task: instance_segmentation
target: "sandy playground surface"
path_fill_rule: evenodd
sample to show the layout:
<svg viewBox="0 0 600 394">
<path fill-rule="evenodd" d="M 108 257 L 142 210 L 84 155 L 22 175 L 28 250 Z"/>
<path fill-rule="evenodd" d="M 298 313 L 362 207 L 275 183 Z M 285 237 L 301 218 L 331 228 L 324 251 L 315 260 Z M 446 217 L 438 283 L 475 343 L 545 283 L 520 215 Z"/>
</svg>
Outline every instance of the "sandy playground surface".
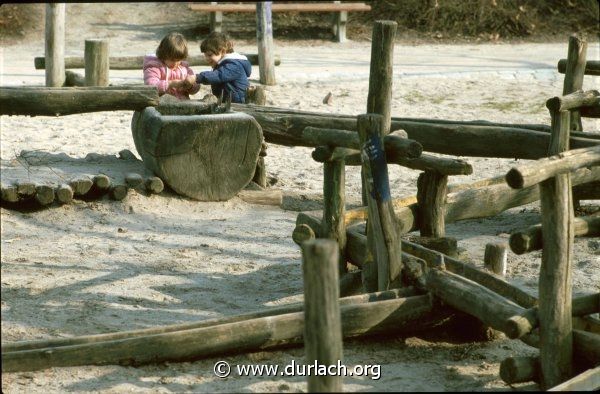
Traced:
<svg viewBox="0 0 600 394">
<path fill-rule="evenodd" d="M 320 208 L 322 189 L 322 166 L 310 158 L 311 149 L 269 145 L 266 161 L 268 175 L 278 180 L 273 187 L 284 191 L 284 207 L 252 205 L 235 198 L 226 202 L 198 202 L 167 192 L 149 196 L 132 191 L 124 201 L 80 201 L 29 213 L 1 208 L 2 342 L 73 336 L 144 328 L 228 316 L 301 300 L 302 287 L 301 252 L 291 239 L 298 211 Z M 392 116 L 550 124 L 544 100 L 562 93 L 563 76 L 555 71 L 558 59 L 567 57 L 567 34 L 561 44 L 396 45 Z M 345 377 L 345 391 L 445 391 L 512 390 L 499 379 L 499 363 L 508 356 L 535 354 L 535 349 L 505 338 L 489 342 L 465 342 L 450 333 L 436 337 L 398 337 L 351 341 L 344 344 L 344 364 L 381 364 L 381 378 Z M 71 367 L 2 375 L 2 392 L 127 391 L 154 392 L 306 391 L 306 377 L 214 377 L 213 366 L 220 358 L 234 364 L 275 364 L 304 363 L 303 348 L 204 359 L 193 363 L 172 363 L 139 367 L 101 366 Z M 2 182 L 7 181 L 23 163 L 22 150 L 58 160 L 21 170 L 23 175 L 65 178 L 100 169 L 119 172 L 119 168 L 86 165 L 85 156 L 93 152 L 113 159 L 124 148 L 136 153 L 130 129 L 132 112 L 117 111 L 55 117 L 1 116 Z M 282 41 L 274 40 L 282 64 L 276 69 L 277 86 L 267 87 L 268 105 L 304 110 L 358 115 L 365 111 L 368 87 L 370 42 Z M 177 29 L 177 22 L 160 20 L 166 5 L 145 4 L 150 20 L 140 17 L 141 4 L 112 3 L 109 8 L 100 4 L 86 5 L 84 16 L 74 17 L 84 4 L 68 4 L 67 56 L 82 55 L 84 38 L 109 38 L 112 56 L 128 56 L 152 53 L 166 28 Z M 540 222 L 538 202 L 490 218 L 464 221 L 446 226 L 448 235 L 456 237 L 472 262 L 481 267 L 486 242 L 507 241 L 510 231 Z M 44 54 L 43 32 L 18 44 L 2 43 L 1 86 L 44 85 L 44 70 L 34 70 L 33 58 Z M 574 289 L 579 293 L 600 291 L 600 238 L 575 238 Z M 507 278 L 535 294 L 541 251 L 519 256 L 509 252 Z M 516 160 L 464 158 L 474 165 L 474 175 L 451 178 L 450 183 L 470 182 L 506 173 Z M 389 168 L 392 193 L 394 197 L 415 194 L 418 172 L 393 166 Z M 348 168 L 346 190 L 349 205 L 360 202 L 360 177 L 358 167 Z M 111 84 L 142 83 L 142 71 L 110 71 Z M 256 54 L 255 41 L 238 41 L 236 50 Z M 599 120 L 584 120 L 584 130 L 600 132 Z M 600 78 L 585 76 L 584 89 L 598 88 Z M 588 59 L 600 59 L 597 44 L 589 45 Z M 328 91 L 334 95 L 331 105 L 321 103 Z M 598 209 L 600 201 L 586 201 L 588 210 Z M 191 54 L 199 54 L 198 41 L 191 41 Z M 537 390 L 536 384 L 522 384 L 518 389 Z M 173 15 L 183 15 L 184 2 Z M 258 67 L 254 67 L 252 79 L 258 80 Z M 204 86 L 197 98 L 210 91 Z M 189 14 L 180 23 L 191 23 Z"/>
</svg>

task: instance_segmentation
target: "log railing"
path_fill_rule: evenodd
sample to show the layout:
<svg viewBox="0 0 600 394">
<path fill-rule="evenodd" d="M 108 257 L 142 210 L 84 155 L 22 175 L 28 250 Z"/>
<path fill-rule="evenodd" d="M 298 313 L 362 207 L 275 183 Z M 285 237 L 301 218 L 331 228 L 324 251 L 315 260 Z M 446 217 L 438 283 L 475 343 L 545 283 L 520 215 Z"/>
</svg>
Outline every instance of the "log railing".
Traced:
<svg viewBox="0 0 600 394">
<path fill-rule="evenodd" d="M 511 337 L 517 337 L 531 330 L 539 321 L 540 333 L 539 371 L 542 388 L 549 389 L 571 378 L 573 370 L 572 364 L 574 349 L 572 314 L 572 283 L 571 276 L 575 221 L 572 202 L 572 185 L 571 172 L 579 168 L 596 166 L 600 165 L 600 149 L 586 149 L 569 151 L 569 132 L 575 125 L 570 120 L 570 116 L 581 108 L 587 106 L 600 107 L 597 91 L 582 92 L 576 91 L 547 101 L 546 105 L 550 112 L 552 133 L 548 153 L 553 156 L 511 169 L 506 176 L 507 184 L 516 189 L 539 184 L 542 222 L 540 226 L 525 231 L 532 238 L 538 240 L 522 246 L 521 251 L 534 250 L 541 242 L 543 246 L 539 282 L 539 295 L 540 301 L 537 310 L 531 310 L 512 319 Z M 592 296 L 591 313 L 596 312 L 599 308 L 597 296 Z M 572 37 L 569 48 L 571 53 L 576 40 Z M 517 237 L 513 235 L 511 244 L 515 244 Z M 585 63 L 585 45 L 582 54 Z M 584 308 L 586 314 L 591 312 Z"/>
</svg>

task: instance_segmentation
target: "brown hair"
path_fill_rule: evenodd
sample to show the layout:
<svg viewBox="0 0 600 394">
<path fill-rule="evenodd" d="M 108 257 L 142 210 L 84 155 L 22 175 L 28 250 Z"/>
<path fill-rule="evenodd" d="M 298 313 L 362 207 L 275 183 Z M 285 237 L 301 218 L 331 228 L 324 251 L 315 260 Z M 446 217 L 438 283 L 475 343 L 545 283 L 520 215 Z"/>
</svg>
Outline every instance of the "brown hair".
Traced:
<svg viewBox="0 0 600 394">
<path fill-rule="evenodd" d="M 187 43 L 183 35 L 179 33 L 172 32 L 170 33 L 162 39 L 156 51 L 156 55 L 161 61 L 170 60 L 182 60 L 188 58 L 188 52 Z"/>
<path fill-rule="evenodd" d="M 223 51 L 226 53 L 234 53 L 233 43 L 228 36 L 222 33 L 218 32 L 212 32 L 201 42 L 200 47 L 202 53 L 211 52 L 209 53 L 218 54 Z"/>
</svg>

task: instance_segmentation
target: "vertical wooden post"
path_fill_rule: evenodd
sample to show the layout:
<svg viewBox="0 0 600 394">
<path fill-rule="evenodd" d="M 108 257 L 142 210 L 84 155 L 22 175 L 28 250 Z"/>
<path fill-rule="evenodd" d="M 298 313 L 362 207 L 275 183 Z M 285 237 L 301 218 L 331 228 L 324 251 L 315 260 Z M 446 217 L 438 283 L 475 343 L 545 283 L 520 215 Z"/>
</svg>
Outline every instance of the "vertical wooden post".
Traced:
<svg viewBox="0 0 600 394">
<path fill-rule="evenodd" d="M 46 4 L 45 25 L 45 84 L 49 87 L 63 87 L 65 80 L 65 23 L 66 5 L 63 3 Z"/>
<path fill-rule="evenodd" d="M 210 13 L 210 32 L 222 32 L 223 13 L 219 11 L 215 11 Z M 213 5 L 217 5 L 217 2 L 212 2 L 209 4 Z"/>
<path fill-rule="evenodd" d="M 86 86 L 108 86 L 109 82 L 109 44 L 107 40 L 93 39 L 89 39 L 85 41 L 84 57 L 85 75 Z"/>
<path fill-rule="evenodd" d="M 336 365 L 342 362 L 343 354 L 341 319 L 339 306 L 338 247 L 333 240 L 317 239 L 302 243 L 304 290 L 304 314 L 305 318 L 304 341 L 306 356 L 306 364 L 312 364 L 316 362 L 320 365 Z M 313 373 L 308 378 L 308 392 L 340 392 L 342 388 L 342 377 L 329 375 L 319 376 Z"/>
<path fill-rule="evenodd" d="M 340 160 L 326 161 L 324 164 L 324 171 L 323 194 L 324 204 L 322 226 L 322 237 L 336 240 L 338 245 L 339 265 L 339 274 L 347 272 L 345 253 L 346 243 L 345 208 L 345 160 Z"/>
<path fill-rule="evenodd" d="M 572 280 L 571 275 L 574 234 L 571 180 L 569 172 L 556 176 L 540 183 L 540 194 L 543 244 L 539 283 L 540 361 L 542 376 L 542 389 L 546 390 L 570 378 L 572 374 L 573 341 L 572 336 Z M 569 134 L 570 124 L 568 111 L 551 111 L 552 123 L 552 133 L 548 155 L 554 155 L 569 149 Z"/>
<path fill-rule="evenodd" d="M 264 2 L 256 2 L 257 33 L 258 51 L 259 63 L 260 83 L 267 85 L 275 85 L 275 70 L 273 50 L 273 38 L 272 17 L 271 6 L 272 2 L 266 1 Z"/>
<path fill-rule="evenodd" d="M 394 40 L 397 27 L 397 23 L 392 21 L 375 21 L 373 26 L 370 67 L 369 85 L 367 101 L 367 108 L 366 113 L 382 114 L 383 118 L 383 131 L 385 136 L 390 133 L 391 117 L 391 104 L 393 73 L 393 58 Z M 362 192 L 362 202 L 365 207 L 367 204 L 367 196 L 365 190 L 365 182 L 363 177 Z"/>
<path fill-rule="evenodd" d="M 333 28 L 333 33 L 337 42 L 341 43 L 346 42 L 346 27 L 348 12 L 346 11 L 341 11 L 334 13 Z M 334 3 L 341 3 L 341 1 L 334 1 Z"/>
<path fill-rule="evenodd" d="M 419 209 L 419 225 L 420 235 L 426 237 L 445 237 L 445 218 L 446 205 L 445 201 L 447 192 L 447 188 L 448 176 L 440 174 L 436 171 L 425 171 L 419 175 L 417 186 L 417 198 Z"/>
<path fill-rule="evenodd" d="M 569 36 L 568 54 L 564 80 L 563 85 L 563 95 L 567 95 L 576 91 L 582 89 L 586 62 L 587 42 L 576 35 Z M 578 110 L 572 110 L 570 117 L 570 130 L 582 131 L 582 126 L 580 114 Z"/>
<path fill-rule="evenodd" d="M 267 188 L 267 177 L 265 160 L 264 158 L 267 154 L 266 150 L 267 146 L 263 139 L 263 141 L 257 162 L 257 164 L 254 175 L 252 180 L 257 184 L 263 188 Z M 257 86 L 252 90 L 253 98 L 255 100 L 254 104 L 261 105 L 265 105 L 266 98 L 263 86 Z M 247 92 L 247 103 L 251 92 L 249 89 Z M 257 96 L 261 101 L 256 100 Z"/>
<path fill-rule="evenodd" d="M 485 268 L 493 272 L 498 275 L 505 276 L 506 272 L 507 264 L 507 248 L 505 244 L 499 243 L 488 243 L 485 248 L 484 259 L 484 264 Z"/>
<path fill-rule="evenodd" d="M 368 200 L 367 247 L 367 261 L 364 265 L 375 263 L 377 271 L 377 291 L 383 291 L 389 289 L 389 284 L 399 276 L 402 270 L 401 249 L 401 243 L 397 231 L 397 223 L 391 200 L 386 159 L 383 147 L 383 116 L 376 114 L 358 115 L 357 127 L 361 145 L 362 169 L 365 181 Z M 366 287 L 371 283 L 365 279 L 365 291 L 372 291 Z"/>
</svg>

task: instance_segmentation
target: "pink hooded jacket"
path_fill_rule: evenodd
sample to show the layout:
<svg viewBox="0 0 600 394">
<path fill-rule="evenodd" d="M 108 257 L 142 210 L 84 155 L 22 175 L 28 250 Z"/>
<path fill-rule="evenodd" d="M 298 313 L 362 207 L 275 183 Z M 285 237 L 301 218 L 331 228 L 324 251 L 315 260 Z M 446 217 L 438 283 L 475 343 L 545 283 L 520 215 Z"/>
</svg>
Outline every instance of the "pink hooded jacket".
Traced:
<svg viewBox="0 0 600 394">
<path fill-rule="evenodd" d="M 200 88 L 200 84 L 196 83 L 189 89 L 171 89 L 167 90 L 170 81 L 184 79 L 190 75 L 195 75 L 193 71 L 189 66 L 187 62 L 183 61 L 179 64 L 181 65 L 175 69 L 170 69 L 159 59 L 154 55 L 148 55 L 144 57 L 143 68 L 144 84 L 157 86 L 159 94 L 160 95 L 167 93 L 172 95 L 180 99 L 186 100 L 190 99 L 189 95 L 197 93 Z"/>
</svg>

